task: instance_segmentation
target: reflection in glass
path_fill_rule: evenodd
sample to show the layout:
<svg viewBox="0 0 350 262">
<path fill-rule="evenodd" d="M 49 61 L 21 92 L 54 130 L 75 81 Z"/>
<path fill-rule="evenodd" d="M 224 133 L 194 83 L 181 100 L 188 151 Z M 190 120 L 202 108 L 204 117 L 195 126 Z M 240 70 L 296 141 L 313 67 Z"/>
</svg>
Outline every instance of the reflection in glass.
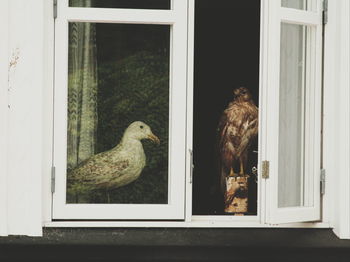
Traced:
<svg viewBox="0 0 350 262">
<path fill-rule="evenodd" d="M 170 26 L 166 25 L 98 24 L 94 23 L 72 22 L 69 26 L 69 53 L 67 151 L 67 203 L 145 203 L 162 204 L 168 202 L 168 145 L 169 89 Z"/>
<path fill-rule="evenodd" d="M 306 49 L 306 27 L 301 25 L 295 25 L 282 23 L 281 28 L 280 75 L 279 126 L 279 147 L 278 192 L 278 207 L 295 207 L 304 205 L 304 174 L 305 170 L 304 165 L 304 135 L 305 131 L 304 127 L 305 123 L 305 89 Z"/>
<path fill-rule="evenodd" d="M 140 9 L 163 9 L 168 10 L 170 9 L 171 1 L 169 0 L 70 0 L 69 2 L 69 6 L 72 7 L 83 7 L 106 8 L 119 8 Z"/>
</svg>

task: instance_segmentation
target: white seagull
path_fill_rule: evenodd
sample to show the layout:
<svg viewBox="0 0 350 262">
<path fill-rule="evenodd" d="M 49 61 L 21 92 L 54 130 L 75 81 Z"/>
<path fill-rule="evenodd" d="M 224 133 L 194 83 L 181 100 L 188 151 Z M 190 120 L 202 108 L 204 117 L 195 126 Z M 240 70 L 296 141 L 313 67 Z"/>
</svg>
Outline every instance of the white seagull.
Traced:
<svg viewBox="0 0 350 262">
<path fill-rule="evenodd" d="M 146 164 L 146 158 L 141 140 L 145 139 L 149 139 L 158 144 L 160 144 L 159 138 L 153 134 L 150 127 L 146 124 L 140 121 L 136 121 L 129 125 L 124 133 L 120 143 L 110 150 L 97 154 L 82 162 L 78 166 L 68 173 L 68 188 L 77 195 L 82 189 L 106 189 L 108 191 L 128 184 L 136 180 L 141 175 L 142 171 Z M 109 195 L 107 192 L 108 201 L 109 203 Z"/>
</svg>

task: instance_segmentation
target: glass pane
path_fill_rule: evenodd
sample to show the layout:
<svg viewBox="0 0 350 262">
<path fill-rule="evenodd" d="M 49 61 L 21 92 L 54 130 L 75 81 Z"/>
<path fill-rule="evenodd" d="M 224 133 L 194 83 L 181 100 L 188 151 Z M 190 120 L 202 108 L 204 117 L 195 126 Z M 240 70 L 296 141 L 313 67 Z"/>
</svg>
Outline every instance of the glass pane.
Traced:
<svg viewBox="0 0 350 262">
<path fill-rule="evenodd" d="M 316 1 L 314 0 L 281 0 L 281 3 L 282 7 L 291 8 L 295 9 L 312 11 L 316 10 Z"/>
<path fill-rule="evenodd" d="M 72 7 L 83 7 L 106 8 L 119 8 L 140 9 L 170 9 L 171 5 L 171 1 L 169 0 L 69 0 L 69 6 Z"/>
<path fill-rule="evenodd" d="M 279 154 L 278 207 L 289 207 L 304 206 L 307 195 L 304 190 L 307 182 L 305 178 L 304 156 L 305 116 L 305 104 L 306 56 L 306 26 L 287 24 L 282 23 L 281 28 L 280 87 L 279 93 Z"/>
<path fill-rule="evenodd" d="M 74 22 L 69 24 L 69 57 L 67 159 L 67 203 L 141 203 L 164 204 L 168 202 L 168 136 L 169 114 L 169 83 L 170 25 L 145 25 L 90 23 Z"/>
</svg>

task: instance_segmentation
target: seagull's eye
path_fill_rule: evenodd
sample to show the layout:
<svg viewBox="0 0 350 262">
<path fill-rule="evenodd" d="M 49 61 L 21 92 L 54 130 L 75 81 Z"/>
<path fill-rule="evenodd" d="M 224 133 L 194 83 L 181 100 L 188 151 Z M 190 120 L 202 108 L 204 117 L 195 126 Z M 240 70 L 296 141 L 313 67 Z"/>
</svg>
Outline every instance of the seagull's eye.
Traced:
<svg viewBox="0 0 350 262">
<path fill-rule="evenodd" d="M 142 125 L 141 124 L 140 129 L 143 129 L 145 127 Z"/>
</svg>

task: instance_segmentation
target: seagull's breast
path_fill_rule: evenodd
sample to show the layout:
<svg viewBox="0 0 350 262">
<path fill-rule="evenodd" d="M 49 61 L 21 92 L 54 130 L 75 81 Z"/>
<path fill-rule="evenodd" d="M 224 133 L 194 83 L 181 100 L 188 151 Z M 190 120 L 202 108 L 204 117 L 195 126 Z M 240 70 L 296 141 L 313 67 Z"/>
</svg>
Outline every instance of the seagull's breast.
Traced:
<svg viewBox="0 0 350 262">
<path fill-rule="evenodd" d="M 128 184 L 132 182 L 138 178 L 141 175 L 142 171 L 146 164 L 146 158 L 141 141 L 140 143 L 130 144 L 127 146 L 122 147 L 119 152 L 118 157 L 122 157 L 123 159 L 127 160 L 128 164 L 127 169 L 123 170 L 123 174 L 119 175 L 114 179 L 113 180 L 112 184 L 113 184 L 118 187 L 121 186 Z"/>
<path fill-rule="evenodd" d="M 141 143 L 140 143 L 141 145 L 139 146 L 132 147 L 128 149 L 128 157 L 130 160 L 130 164 L 129 169 L 130 167 L 130 172 L 134 172 L 135 174 L 140 175 L 141 172 L 145 166 L 146 162 L 146 157 L 143 148 Z"/>
</svg>

